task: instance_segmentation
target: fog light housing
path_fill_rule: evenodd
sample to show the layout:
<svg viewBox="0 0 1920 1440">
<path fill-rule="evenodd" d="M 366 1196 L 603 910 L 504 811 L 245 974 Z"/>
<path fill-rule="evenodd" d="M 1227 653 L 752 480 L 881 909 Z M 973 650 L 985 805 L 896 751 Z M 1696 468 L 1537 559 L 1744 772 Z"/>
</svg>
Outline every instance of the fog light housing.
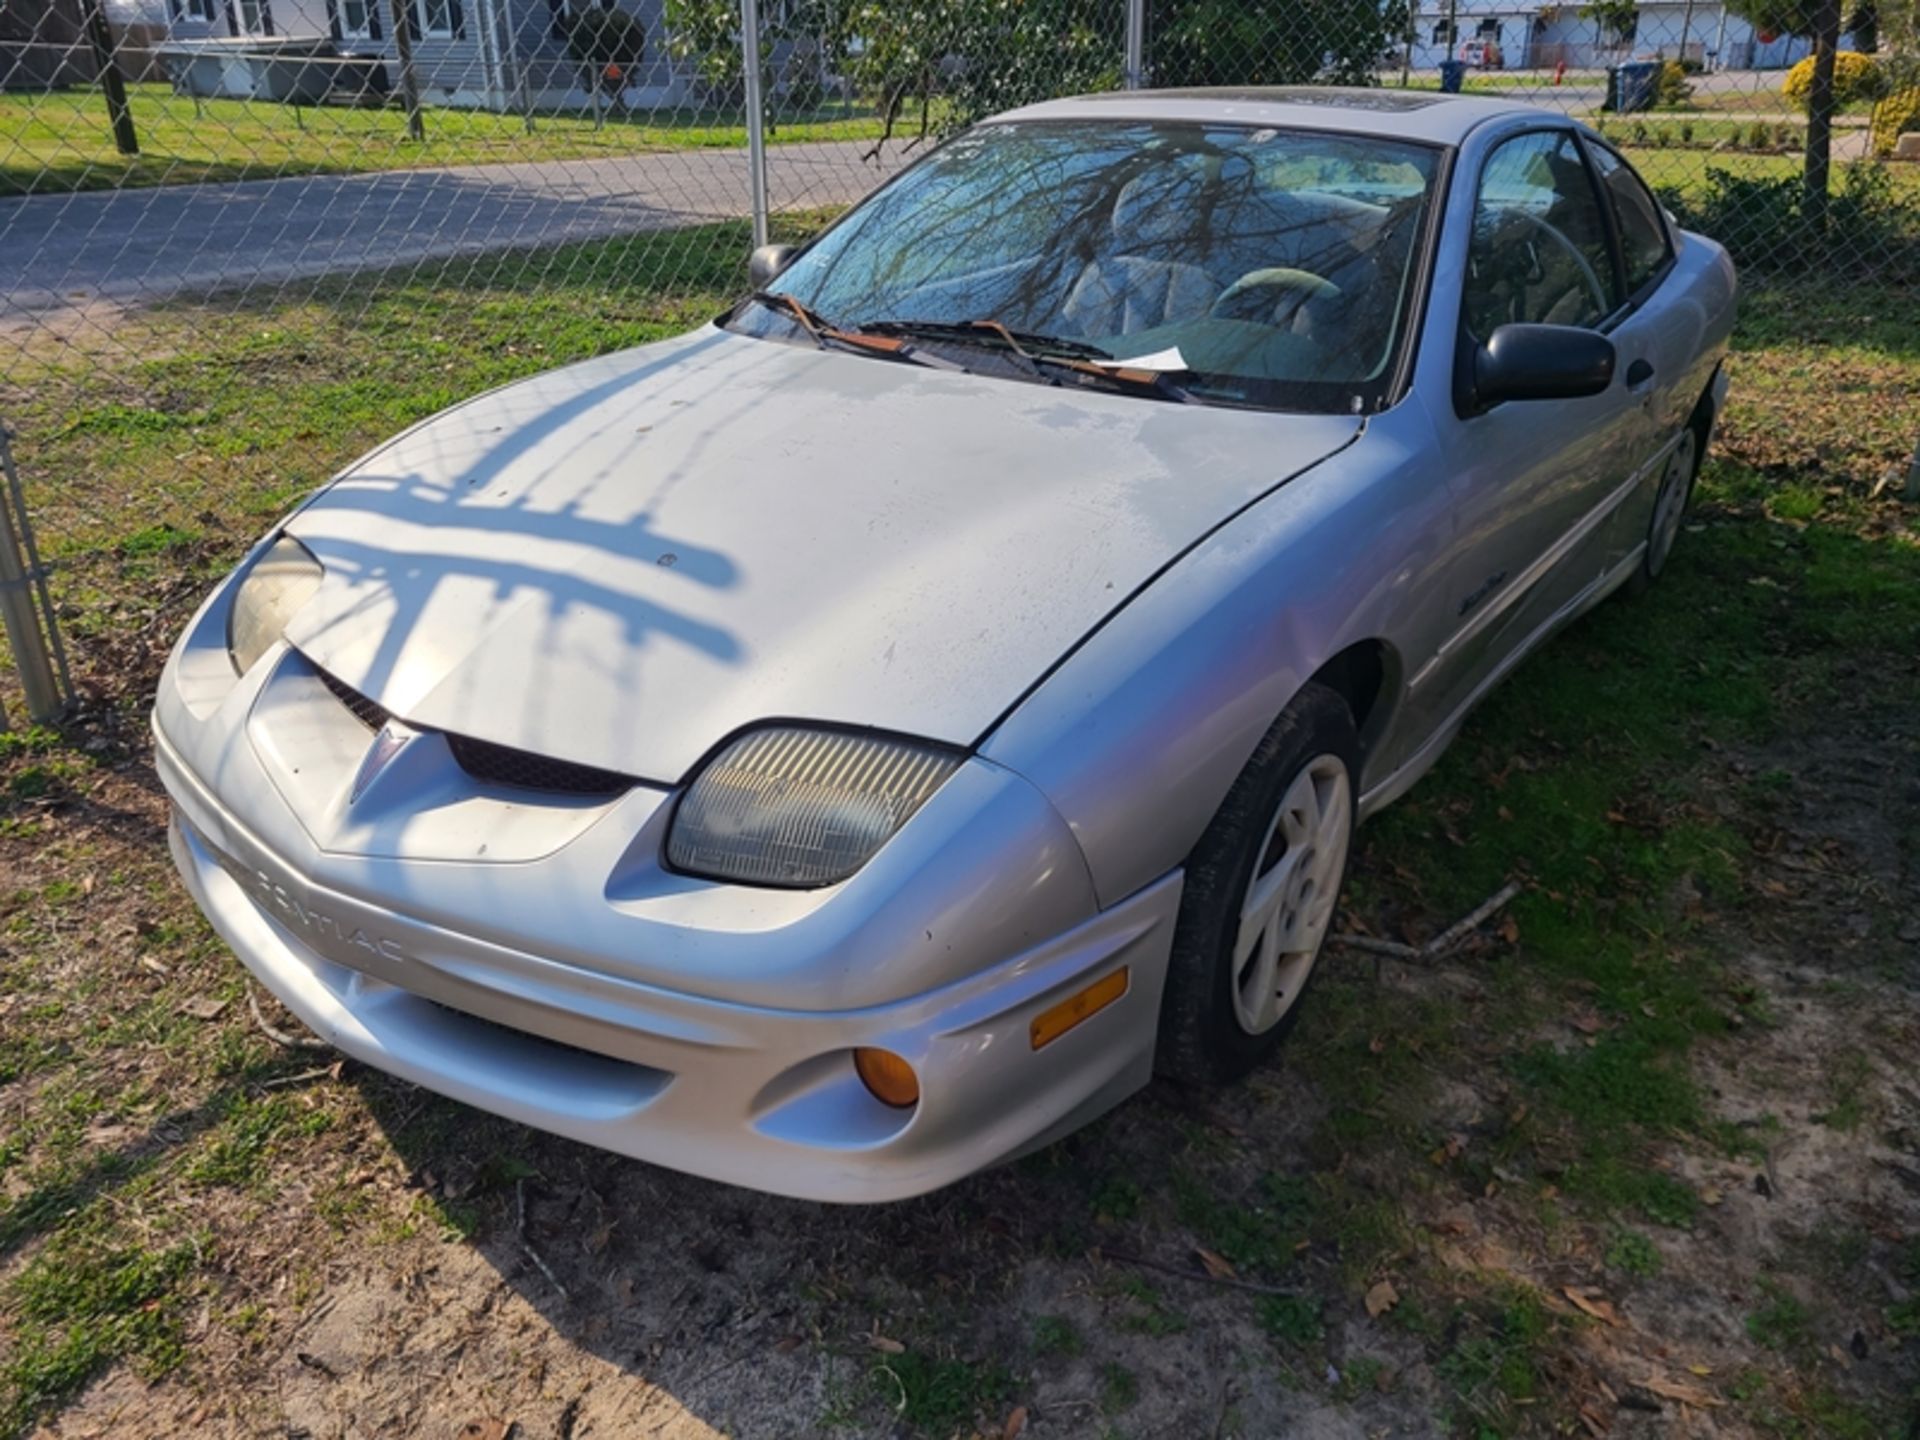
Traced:
<svg viewBox="0 0 1920 1440">
<path fill-rule="evenodd" d="M 897 1109 L 911 1108 L 917 1104 L 920 1094 L 918 1079 L 911 1065 L 902 1057 L 885 1049 L 863 1047 L 853 1050 L 855 1071 L 870 1093 L 884 1104 Z"/>
</svg>

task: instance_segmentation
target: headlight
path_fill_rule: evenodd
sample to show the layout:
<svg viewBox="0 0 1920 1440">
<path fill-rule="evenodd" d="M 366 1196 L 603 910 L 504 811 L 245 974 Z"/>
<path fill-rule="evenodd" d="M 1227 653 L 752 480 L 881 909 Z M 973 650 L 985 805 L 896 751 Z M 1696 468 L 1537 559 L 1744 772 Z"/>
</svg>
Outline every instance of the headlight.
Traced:
<svg viewBox="0 0 1920 1440">
<path fill-rule="evenodd" d="M 702 770 L 676 809 L 667 846 L 668 863 L 678 870 L 717 879 L 776 887 L 807 888 L 832 884 L 856 873 L 964 762 L 958 752 L 893 738 L 782 726 L 754 732 L 734 741 Z"/>
<path fill-rule="evenodd" d="M 228 617 L 228 652 L 237 673 L 245 674 L 260 657 L 280 639 L 288 623 L 318 588 L 324 573 L 322 567 L 300 543 L 284 534 L 253 563 L 239 582 Z"/>
</svg>

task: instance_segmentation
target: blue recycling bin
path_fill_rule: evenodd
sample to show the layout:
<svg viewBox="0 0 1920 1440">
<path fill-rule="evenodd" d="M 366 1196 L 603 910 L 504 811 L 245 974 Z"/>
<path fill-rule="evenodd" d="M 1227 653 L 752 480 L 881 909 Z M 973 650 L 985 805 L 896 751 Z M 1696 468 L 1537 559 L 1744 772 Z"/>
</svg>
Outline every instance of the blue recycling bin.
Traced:
<svg viewBox="0 0 1920 1440">
<path fill-rule="evenodd" d="M 1622 114 L 1650 110 L 1654 107 L 1660 63 L 1656 61 L 1623 63 L 1610 68 L 1606 109 Z"/>
<path fill-rule="evenodd" d="M 1442 93 L 1453 94 L 1461 93 L 1466 72 L 1468 67 L 1464 62 L 1450 59 L 1440 62 L 1440 89 Z"/>
</svg>

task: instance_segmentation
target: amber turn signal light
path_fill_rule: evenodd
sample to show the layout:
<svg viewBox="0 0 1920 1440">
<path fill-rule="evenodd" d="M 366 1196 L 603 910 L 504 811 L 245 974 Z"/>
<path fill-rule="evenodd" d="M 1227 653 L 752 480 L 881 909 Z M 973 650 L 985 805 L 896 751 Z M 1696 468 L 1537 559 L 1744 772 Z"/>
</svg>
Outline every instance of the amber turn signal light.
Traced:
<svg viewBox="0 0 1920 1440">
<path fill-rule="evenodd" d="M 883 1103 L 896 1108 L 910 1108 L 916 1105 L 920 1096 L 918 1079 L 910 1064 L 899 1055 L 883 1049 L 862 1047 L 853 1051 L 856 1072 L 869 1091 Z"/>
<path fill-rule="evenodd" d="M 1124 996 L 1129 987 L 1129 968 L 1123 966 L 1035 1017 L 1030 1024 L 1030 1038 L 1033 1050 L 1038 1050 L 1083 1022 L 1102 1009 Z"/>
</svg>

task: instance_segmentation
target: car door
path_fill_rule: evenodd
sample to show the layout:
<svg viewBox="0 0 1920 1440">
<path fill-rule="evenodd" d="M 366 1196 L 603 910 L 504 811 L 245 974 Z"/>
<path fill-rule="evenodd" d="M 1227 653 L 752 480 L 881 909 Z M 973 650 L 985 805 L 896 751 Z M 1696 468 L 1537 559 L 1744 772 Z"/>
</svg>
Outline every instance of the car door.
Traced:
<svg viewBox="0 0 1920 1440">
<path fill-rule="evenodd" d="M 1597 582 L 1611 535 L 1606 522 L 1625 497 L 1621 490 L 1644 457 L 1646 426 L 1640 399 L 1619 369 L 1602 393 L 1575 398 L 1509 401 L 1479 410 L 1464 389 L 1451 413 L 1437 418 L 1458 527 L 1450 577 L 1453 630 L 1414 678 L 1414 694 L 1429 725 L 1439 726 L 1483 689 Z M 1466 368 L 1495 327 L 1513 323 L 1568 325 L 1602 331 L 1622 315 L 1626 303 L 1615 241 L 1590 166 L 1573 129 L 1544 127 L 1507 137 L 1488 153 L 1477 180 L 1462 299 L 1457 366 Z"/>
<path fill-rule="evenodd" d="M 1637 464 L 1632 492 L 1608 521 L 1600 558 L 1603 572 L 1634 558 L 1648 532 L 1654 500 L 1667 452 L 1687 422 L 1698 398 L 1692 364 L 1697 353 L 1696 329 L 1685 315 L 1676 315 L 1661 287 L 1674 268 L 1675 244 L 1657 201 L 1623 158 L 1603 144 L 1583 136 L 1620 254 L 1627 303 L 1608 331 L 1617 351 L 1617 371 L 1638 402 L 1632 446 Z"/>
</svg>

